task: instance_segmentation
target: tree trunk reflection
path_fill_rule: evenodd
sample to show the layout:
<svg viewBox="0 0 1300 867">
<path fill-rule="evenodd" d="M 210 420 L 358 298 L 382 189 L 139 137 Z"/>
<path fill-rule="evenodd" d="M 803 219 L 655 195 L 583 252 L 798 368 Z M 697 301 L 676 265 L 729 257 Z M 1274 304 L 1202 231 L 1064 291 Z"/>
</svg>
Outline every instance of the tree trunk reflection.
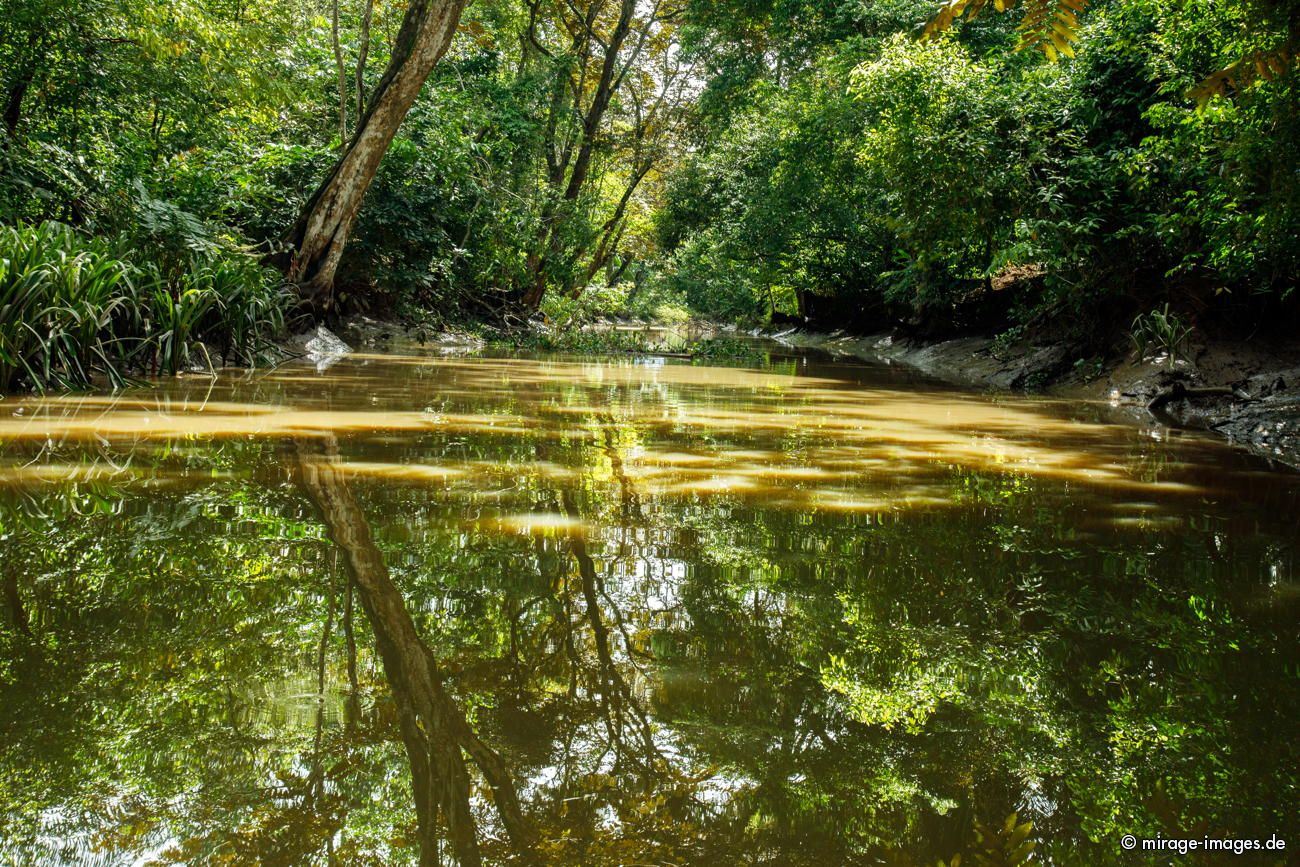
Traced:
<svg viewBox="0 0 1300 867">
<path fill-rule="evenodd" d="M 468 754 L 492 789 L 498 813 L 513 845 L 530 860 L 533 832 L 522 812 L 515 789 L 504 761 L 471 730 L 461 709 L 445 689 L 444 678 L 430 650 L 420 637 L 398 588 L 394 585 L 362 511 L 337 468 L 338 450 L 333 436 L 323 440 L 297 439 L 299 476 L 303 488 L 319 510 L 330 535 L 344 557 L 345 564 L 375 634 L 379 653 L 399 714 L 402 737 L 410 762 L 419 831 L 422 866 L 438 864 L 438 814 L 444 819 L 453 858 L 464 867 L 481 864 L 476 826 L 470 805 L 470 778 L 464 754 Z"/>
</svg>

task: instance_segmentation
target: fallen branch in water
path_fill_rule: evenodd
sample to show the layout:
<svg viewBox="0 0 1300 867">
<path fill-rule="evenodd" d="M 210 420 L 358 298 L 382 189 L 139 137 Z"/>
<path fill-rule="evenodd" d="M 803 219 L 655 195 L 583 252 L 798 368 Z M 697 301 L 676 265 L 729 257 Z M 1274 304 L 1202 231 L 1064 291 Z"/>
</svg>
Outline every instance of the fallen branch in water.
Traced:
<svg viewBox="0 0 1300 867">
<path fill-rule="evenodd" d="M 1155 412 L 1160 410 L 1169 403 L 1179 400 L 1221 396 L 1231 397 L 1244 401 L 1253 401 L 1252 397 L 1240 389 L 1228 386 L 1186 387 L 1182 382 L 1175 382 L 1172 386 L 1154 396 L 1147 406 L 1148 410 Z"/>
</svg>

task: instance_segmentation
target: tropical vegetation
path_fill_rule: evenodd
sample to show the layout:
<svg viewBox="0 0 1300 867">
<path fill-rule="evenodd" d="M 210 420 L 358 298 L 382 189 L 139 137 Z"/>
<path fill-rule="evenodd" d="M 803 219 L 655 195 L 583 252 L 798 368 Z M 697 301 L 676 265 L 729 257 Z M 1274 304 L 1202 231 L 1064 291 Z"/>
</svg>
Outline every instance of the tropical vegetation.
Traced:
<svg viewBox="0 0 1300 867">
<path fill-rule="evenodd" d="M 428 322 L 560 320 L 681 310 L 717 319 L 798 318 L 865 329 L 902 325 L 931 331 L 1059 326 L 1062 339 L 1111 340 L 1120 324 L 1168 305 L 1184 324 L 1201 329 L 1288 329 L 1296 323 L 1295 275 L 1300 264 L 1300 116 L 1292 57 L 1299 11 L 1290 0 L 1173 5 L 1143 0 L 1031 0 L 1012 15 L 1009 3 L 833 0 L 654 0 L 445 2 L 376 0 L 226 3 L 173 0 L 4 0 L 0 52 L 0 217 L 17 237 L 42 236 L 46 258 L 6 261 L 8 301 L 0 314 L 7 386 L 77 385 L 94 372 L 171 371 L 220 355 L 248 364 L 292 309 L 319 320 L 372 311 Z M 23 289 L 25 268 L 42 268 L 41 290 Z"/>
</svg>

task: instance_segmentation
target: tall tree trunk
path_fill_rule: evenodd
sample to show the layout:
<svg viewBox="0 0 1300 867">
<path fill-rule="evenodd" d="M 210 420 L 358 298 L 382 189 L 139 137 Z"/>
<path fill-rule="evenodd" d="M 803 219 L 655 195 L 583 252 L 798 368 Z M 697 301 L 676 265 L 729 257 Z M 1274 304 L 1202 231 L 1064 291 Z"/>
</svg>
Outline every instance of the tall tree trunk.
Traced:
<svg viewBox="0 0 1300 867">
<path fill-rule="evenodd" d="M 343 628 L 345 640 L 347 672 L 349 688 L 346 710 L 347 730 L 351 733 L 360 717 L 360 700 L 357 661 L 357 649 L 353 627 L 353 601 L 354 589 L 349 578 L 347 584 L 343 617 Z"/>
<path fill-rule="evenodd" d="M 356 114 L 359 119 L 364 112 L 365 104 L 365 89 L 364 76 L 370 45 L 370 33 L 373 16 L 374 0 L 366 0 L 363 11 L 359 36 L 358 56 L 355 71 L 356 101 Z"/>
<path fill-rule="evenodd" d="M 629 203 L 636 190 L 653 165 L 653 160 L 645 160 L 634 172 L 623 192 L 613 214 L 601 227 L 601 236 L 596 249 L 581 278 L 573 288 L 571 296 L 575 299 L 579 297 L 597 273 L 606 266 L 621 240 L 625 227 L 624 217 Z"/>
<path fill-rule="evenodd" d="M 608 266 L 607 285 L 615 285 L 622 280 L 623 276 L 635 260 L 634 255 L 629 254 L 622 256 L 622 261 L 615 266 L 612 258 Z M 640 266 L 634 273 L 632 288 L 629 292 L 624 305 L 630 308 L 634 300 L 639 296 L 644 284 L 645 268 Z"/>
<path fill-rule="evenodd" d="M 521 300 L 526 309 L 536 310 L 545 295 L 547 278 L 545 265 L 561 251 L 563 243 L 561 228 L 567 212 L 580 195 L 589 175 L 599 130 L 610 101 L 622 78 L 618 71 L 619 55 L 630 32 L 637 5 L 635 0 L 621 0 L 619 17 L 606 46 L 599 79 L 590 105 L 582 120 L 580 142 L 559 209 L 543 220 L 543 231 L 537 247 L 527 260 L 528 285 Z"/>
<path fill-rule="evenodd" d="M 292 249 L 286 269 L 289 282 L 297 286 L 301 297 L 320 311 L 329 311 L 333 305 L 333 285 L 337 268 L 365 194 L 398 129 L 438 60 L 447 51 L 467 0 L 411 0 L 396 39 L 390 61 L 367 106 L 344 153 L 304 209 L 287 239 Z"/>
<path fill-rule="evenodd" d="M 19 589 L 18 582 L 17 567 L 11 563 L 3 567 L 4 577 L 4 590 L 6 602 L 13 625 L 22 634 L 30 636 L 31 632 L 29 620 Z"/>
<path fill-rule="evenodd" d="M 27 45 L 21 55 L 22 61 L 15 64 L 16 73 L 6 86 L 3 113 L 3 123 L 8 139 L 12 139 L 16 134 L 22 115 L 23 102 L 35 78 L 39 66 L 44 63 L 44 47 L 36 29 L 28 35 Z"/>
<path fill-rule="evenodd" d="M 5 100 L 3 119 L 4 126 L 8 139 L 12 139 L 15 135 L 21 118 L 23 101 L 34 77 L 34 68 L 30 66 L 21 71 L 13 83 L 9 86 Z"/>
<path fill-rule="evenodd" d="M 331 570 L 329 577 L 327 614 L 318 649 L 317 664 L 317 686 L 314 736 L 311 766 L 306 787 L 306 801 L 309 806 L 317 801 L 324 795 L 324 779 L 325 775 L 322 752 L 323 743 L 326 696 L 326 679 L 327 657 L 333 630 L 336 606 L 334 570 Z"/>
</svg>

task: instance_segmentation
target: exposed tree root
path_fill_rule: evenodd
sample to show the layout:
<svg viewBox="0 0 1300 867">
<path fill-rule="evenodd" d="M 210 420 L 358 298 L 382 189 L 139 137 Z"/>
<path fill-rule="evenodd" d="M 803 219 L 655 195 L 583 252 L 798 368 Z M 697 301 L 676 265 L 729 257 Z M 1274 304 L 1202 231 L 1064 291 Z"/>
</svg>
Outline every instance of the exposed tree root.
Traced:
<svg viewBox="0 0 1300 867">
<path fill-rule="evenodd" d="M 1230 397 L 1243 401 L 1253 401 L 1252 397 L 1240 389 L 1228 386 L 1186 387 L 1182 382 L 1175 382 L 1167 389 L 1154 396 L 1147 406 L 1148 410 L 1155 412 L 1162 410 L 1169 403 L 1181 400 L 1223 396 Z"/>
</svg>

